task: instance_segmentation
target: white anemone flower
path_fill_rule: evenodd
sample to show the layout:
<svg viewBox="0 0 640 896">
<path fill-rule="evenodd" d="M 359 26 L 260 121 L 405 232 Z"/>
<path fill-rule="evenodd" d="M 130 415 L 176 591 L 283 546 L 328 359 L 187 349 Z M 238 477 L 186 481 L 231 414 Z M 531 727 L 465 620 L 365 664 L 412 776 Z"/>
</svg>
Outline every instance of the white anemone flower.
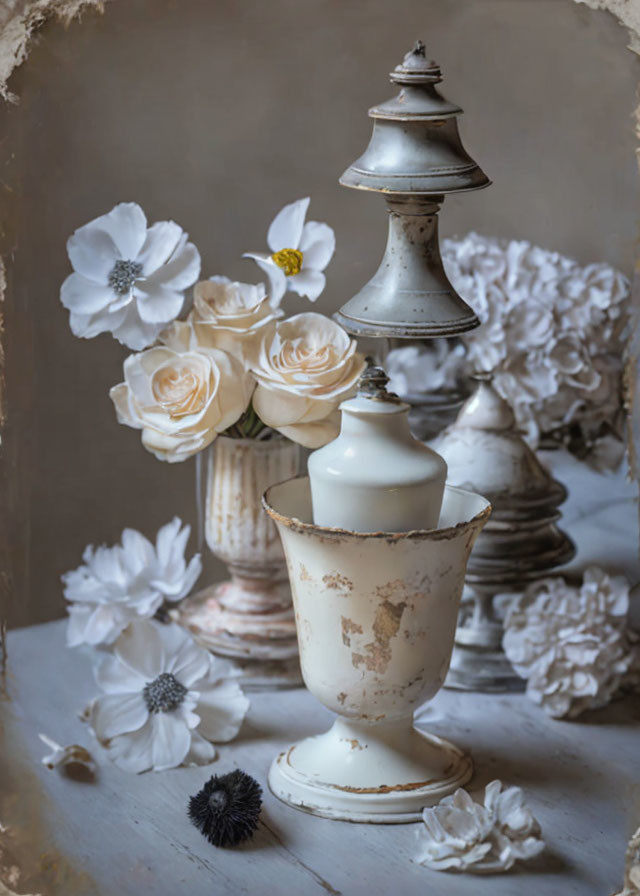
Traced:
<svg viewBox="0 0 640 896">
<path fill-rule="evenodd" d="M 290 290 L 315 302 L 325 288 L 326 279 L 323 272 L 335 252 L 335 234 L 332 228 L 325 223 L 305 220 L 310 201 L 308 197 L 286 205 L 274 218 L 268 230 L 267 243 L 271 253 L 245 253 L 244 257 L 252 258 L 268 276 L 270 283 L 270 300 L 273 307 L 278 307 L 286 291 Z"/>
<path fill-rule="evenodd" d="M 89 720 L 96 737 L 108 750 L 110 758 L 123 770 L 138 773 L 151 769 L 158 771 L 186 764 L 202 764 L 212 761 L 217 754 L 212 742 L 226 742 L 236 737 L 250 704 L 233 676 L 232 666 L 197 645 L 185 630 L 174 624 L 165 625 L 152 621 L 139 621 L 131 625 L 115 643 L 113 655 L 108 656 L 96 670 L 96 679 L 104 694 L 94 701 L 89 711 Z"/>
<path fill-rule="evenodd" d="M 115 338 L 130 349 L 141 350 L 154 342 L 161 330 L 181 313 L 184 303 L 184 291 L 195 283 L 200 273 L 200 255 L 180 226 L 172 221 L 160 221 L 149 227 L 143 210 L 135 203 L 119 203 L 108 213 L 77 229 L 67 242 L 67 250 L 74 272 L 65 279 L 60 292 L 61 303 L 70 311 L 70 327 L 75 336 L 91 339 L 102 332 L 111 332 Z"/>
<path fill-rule="evenodd" d="M 83 554 L 84 564 L 62 576 L 65 598 L 70 602 L 67 635 L 67 646 L 111 644 L 132 621 L 153 616 L 165 600 L 173 602 L 179 600 L 191 591 L 201 572 L 202 566 L 200 555 L 196 554 L 187 564 L 184 554 L 191 526 L 182 526 L 180 519 L 176 517 L 158 531 L 155 546 L 139 532 L 132 529 L 124 529 L 120 543 L 110 547 L 88 545 Z"/>
</svg>

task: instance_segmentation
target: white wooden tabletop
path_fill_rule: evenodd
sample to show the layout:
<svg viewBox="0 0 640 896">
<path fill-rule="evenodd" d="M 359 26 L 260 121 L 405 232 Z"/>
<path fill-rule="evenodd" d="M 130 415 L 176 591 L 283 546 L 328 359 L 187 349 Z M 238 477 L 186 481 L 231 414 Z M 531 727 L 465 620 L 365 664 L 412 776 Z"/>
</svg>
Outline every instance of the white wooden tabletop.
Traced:
<svg viewBox="0 0 640 896">
<path fill-rule="evenodd" d="M 491 877 L 432 872 L 415 863 L 417 824 L 380 826 L 336 822 L 301 813 L 281 803 L 267 791 L 266 776 L 271 759 L 289 742 L 327 729 L 333 717 L 305 690 L 250 695 L 252 707 L 236 741 L 219 748 L 219 758 L 212 765 L 133 776 L 113 767 L 77 714 L 96 692 L 90 653 L 64 647 L 64 621 L 9 633 L 7 698 L 2 704 L 3 765 L 0 774 L 0 823 L 32 839 L 34 862 L 46 863 L 56 896 L 179 896 L 219 896 L 232 894 L 412 896 L 609 896 L 621 887 L 627 838 L 640 823 L 640 699 L 626 698 L 572 723 L 550 720 L 522 694 L 492 695 L 443 691 L 417 715 L 419 723 L 472 752 L 476 771 L 470 789 L 475 792 L 495 777 L 523 787 L 542 828 L 548 850 L 530 865 Z M 592 560 L 616 567 L 638 580 L 637 519 L 633 490 L 620 476 L 596 481 L 581 471 L 565 514 L 566 526 L 579 543 L 581 564 Z M 214 849 L 190 823 L 185 813 L 188 799 L 210 775 L 238 768 L 246 770 L 264 786 L 264 804 L 258 831 L 251 842 L 232 850 Z M 77 742 L 90 748 L 99 765 L 95 784 L 72 781 L 39 764 L 45 749 L 37 738 L 40 731 L 65 744 Z M 573 478 L 570 466 L 563 470 L 565 482 Z"/>
</svg>

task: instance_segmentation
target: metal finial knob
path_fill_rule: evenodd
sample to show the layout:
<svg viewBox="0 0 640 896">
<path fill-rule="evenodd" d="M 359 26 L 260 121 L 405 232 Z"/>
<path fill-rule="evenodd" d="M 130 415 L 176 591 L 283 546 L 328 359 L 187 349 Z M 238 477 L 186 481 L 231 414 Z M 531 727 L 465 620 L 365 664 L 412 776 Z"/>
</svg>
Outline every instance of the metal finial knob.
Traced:
<svg viewBox="0 0 640 896">
<path fill-rule="evenodd" d="M 382 367 L 378 366 L 373 363 L 373 358 L 367 358 L 368 365 L 361 376 L 358 385 L 358 396 L 377 400 L 390 401 L 401 401 L 396 394 L 387 391 L 386 386 L 390 379 Z"/>
<path fill-rule="evenodd" d="M 411 50 L 405 54 L 402 63 L 396 67 L 390 76 L 392 81 L 402 84 L 421 83 L 436 83 L 442 79 L 439 66 L 435 61 L 427 59 L 425 43 L 421 40 L 417 40 Z"/>
</svg>

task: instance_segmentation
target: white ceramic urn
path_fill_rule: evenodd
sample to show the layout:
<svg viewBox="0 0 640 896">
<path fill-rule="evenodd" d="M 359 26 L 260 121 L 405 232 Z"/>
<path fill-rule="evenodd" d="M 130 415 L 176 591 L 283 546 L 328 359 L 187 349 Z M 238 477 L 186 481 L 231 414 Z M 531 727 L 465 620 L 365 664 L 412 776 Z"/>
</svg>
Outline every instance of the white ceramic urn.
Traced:
<svg viewBox="0 0 640 896">
<path fill-rule="evenodd" d="M 334 441 L 310 455 L 308 462 L 314 523 L 319 526 L 340 528 L 357 532 L 404 532 L 430 529 L 437 526 L 442 504 L 447 467 L 443 457 L 411 436 L 408 418 L 410 406 L 385 389 L 388 378 L 381 368 L 370 365 L 362 376 L 357 397 L 341 403 L 342 421 L 340 434 Z"/>
<path fill-rule="evenodd" d="M 477 495 L 447 485 L 438 528 L 394 533 L 360 533 L 314 525 L 311 521 L 311 495 L 307 476 L 271 486 L 264 499 L 264 506 L 277 525 L 283 542 L 291 583 L 303 678 L 311 694 L 339 716 L 328 731 L 288 746 L 272 764 L 268 778 L 271 791 L 287 804 L 316 815 L 361 822 L 418 822 L 424 807 L 432 805 L 470 780 L 472 770 L 471 757 L 445 739 L 413 727 L 413 711 L 441 688 L 449 666 L 466 566 L 472 546 L 491 510 L 488 501 Z"/>
<path fill-rule="evenodd" d="M 331 818 L 367 822 L 403 822 L 419 820 L 424 807 L 439 801 L 471 778 L 471 758 L 446 740 L 413 727 L 413 710 L 439 690 L 447 674 L 468 556 L 491 510 L 488 501 L 478 495 L 444 485 L 446 463 L 411 437 L 407 420 L 408 406 L 386 393 L 384 371 L 369 367 L 357 398 L 342 405 L 344 423 L 339 438 L 310 457 L 309 477 L 291 479 L 268 488 L 263 501 L 282 538 L 291 585 L 303 678 L 311 693 L 338 716 L 330 730 L 292 745 L 273 762 L 268 779 L 273 794 L 294 807 Z"/>
</svg>

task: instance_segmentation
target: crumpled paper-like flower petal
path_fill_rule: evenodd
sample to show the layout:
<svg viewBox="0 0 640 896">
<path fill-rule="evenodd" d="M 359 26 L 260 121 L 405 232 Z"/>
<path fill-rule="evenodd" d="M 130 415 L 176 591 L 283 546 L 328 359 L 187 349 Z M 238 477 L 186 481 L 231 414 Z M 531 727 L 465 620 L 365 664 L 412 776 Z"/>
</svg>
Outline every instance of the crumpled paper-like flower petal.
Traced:
<svg viewBox="0 0 640 896">
<path fill-rule="evenodd" d="M 443 264 L 452 283 L 478 315 L 483 325 L 461 336 L 467 350 L 467 365 L 474 370 L 493 372 L 493 386 L 512 405 L 518 424 L 534 448 L 543 434 L 564 440 L 571 450 L 575 447 L 587 462 L 602 438 L 615 437 L 621 442 L 622 422 L 622 359 L 630 306 L 630 287 L 627 278 L 606 264 L 593 264 L 583 267 L 573 260 L 523 241 L 485 237 L 473 232 L 461 239 L 447 239 L 442 242 Z M 594 465 L 616 464 L 621 452 L 610 451 L 594 454 Z"/>
<path fill-rule="evenodd" d="M 159 530 L 155 546 L 138 531 L 129 529 L 123 531 L 121 543 L 110 547 L 88 545 L 83 554 L 83 565 L 63 575 L 64 595 L 69 603 L 68 646 L 76 646 L 83 643 L 94 645 L 113 643 L 132 621 L 153 616 L 164 600 L 177 601 L 189 594 L 201 572 L 202 564 L 198 553 L 187 563 L 184 556 L 191 526 L 183 526 L 179 518 L 175 517 Z"/>
<path fill-rule="evenodd" d="M 505 789 L 498 779 L 487 785 L 483 804 L 474 802 L 467 792 L 460 789 L 434 807 L 423 810 L 424 827 L 417 832 L 421 848 L 416 861 L 434 870 L 491 873 L 509 870 L 517 860 L 527 860 L 539 854 L 544 847 L 538 823 L 525 803 L 521 788 L 511 787 Z"/>
<path fill-rule="evenodd" d="M 634 661 L 634 649 L 627 635 L 626 622 L 629 600 L 629 584 L 623 577 L 610 575 L 595 566 L 585 570 L 582 586 L 571 586 L 560 576 L 534 582 L 524 593 L 513 596 L 504 621 L 503 648 L 516 673 L 527 681 L 526 694 L 554 718 L 576 717 L 586 710 L 599 708 L 607 704 L 619 689 Z"/>
</svg>

